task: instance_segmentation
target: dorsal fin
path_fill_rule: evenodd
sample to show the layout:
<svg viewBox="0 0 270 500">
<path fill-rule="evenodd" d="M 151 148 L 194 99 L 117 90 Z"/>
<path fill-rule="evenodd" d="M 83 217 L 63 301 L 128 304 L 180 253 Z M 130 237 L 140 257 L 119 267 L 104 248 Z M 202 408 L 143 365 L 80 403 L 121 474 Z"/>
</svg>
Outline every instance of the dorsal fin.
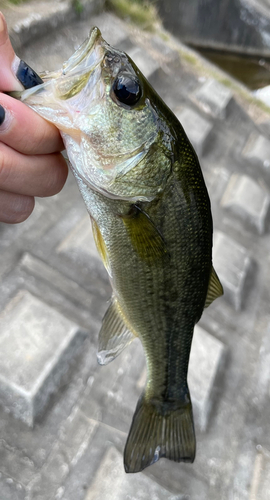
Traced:
<svg viewBox="0 0 270 500">
<path fill-rule="evenodd" d="M 223 295 L 223 288 L 217 275 L 212 265 L 212 268 L 209 281 L 207 295 L 205 303 L 205 308 L 206 308 L 217 298 Z"/>
<path fill-rule="evenodd" d="M 109 307 L 104 316 L 101 329 L 99 333 L 99 344 L 97 356 L 98 363 L 102 365 L 106 365 L 118 356 L 123 350 L 127 346 L 134 340 L 135 336 L 128 328 L 125 323 L 119 306 L 117 301 L 114 297 Z"/>
</svg>

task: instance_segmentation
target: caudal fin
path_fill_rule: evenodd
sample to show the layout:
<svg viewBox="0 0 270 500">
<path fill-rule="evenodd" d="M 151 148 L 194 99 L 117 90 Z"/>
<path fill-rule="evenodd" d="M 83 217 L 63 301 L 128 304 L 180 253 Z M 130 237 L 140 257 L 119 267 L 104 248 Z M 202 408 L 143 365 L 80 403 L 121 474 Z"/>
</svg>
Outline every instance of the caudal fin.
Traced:
<svg viewBox="0 0 270 500">
<path fill-rule="evenodd" d="M 196 445 L 191 402 L 177 409 L 173 408 L 170 412 L 170 407 L 164 412 L 160 413 L 155 405 L 148 403 L 142 395 L 137 405 L 128 437 L 124 453 L 124 461 L 125 471 L 129 473 L 139 472 L 163 457 L 179 462 L 194 462 Z"/>
</svg>

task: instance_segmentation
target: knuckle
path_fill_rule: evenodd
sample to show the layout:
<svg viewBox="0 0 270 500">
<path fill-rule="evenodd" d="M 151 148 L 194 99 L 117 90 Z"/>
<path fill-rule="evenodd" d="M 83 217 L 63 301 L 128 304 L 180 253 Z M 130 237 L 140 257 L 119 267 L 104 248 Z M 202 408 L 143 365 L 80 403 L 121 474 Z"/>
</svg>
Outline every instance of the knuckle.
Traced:
<svg viewBox="0 0 270 500">
<path fill-rule="evenodd" d="M 35 201 L 33 197 L 21 195 L 3 191 L 0 191 L 0 221 L 6 223 L 10 224 L 14 224 L 22 222 L 26 220 L 30 215 L 34 209 Z"/>
<path fill-rule="evenodd" d="M 34 136 L 33 138 L 32 136 L 32 140 L 28 140 L 27 143 L 26 149 L 28 154 L 37 154 L 44 149 L 44 144 L 47 144 L 47 140 L 46 127 L 45 125 L 44 127 L 36 129 Z"/>
<path fill-rule="evenodd" d="M 0 145 L 0 184 L 2 187 L 5 183 L 9 175 L 9 170 L 7 167 L 7 158 L 5 149 L 1 143 Z"/>
<path fill-rule="evenodd" d="M 5 159 L 3 149 L 2 151 L 1 143 L 0 146 L 0 176 L 1 176 L 4 170 L 5 163 Z"/>
<path fill-rule="evenodd" d="M 29 196 L 18 196 L 17 198 L 17 202 L 13 208 L 12 219 L 14 224 L 15 223 L 20 223 L 25 221 L 31 214 L 34 208 L 35 202 L 34 198 Z"/>
<path fill-rule="evenodd" d="M 65 161 L 61 155 L 58 155 L 51 160 L 50 170 L 48 168 L 48 174 L 47 178 L 46 189 L 45 188 L 43 196 L 52 196 L 60 192 L 64 185 L 68 174 L 68 169 Z"/>
<path fill-rule="evenodd" d="M 41 127 L 32 125 L 31 133 L 26 134 L 21 132 L 21 130 L 17 131 L 16 136 L 16 149 L 20 152 L 27 155 L 34 155 L 39 154 L 46 148 L 47 144 L 46 129 L 46 125 Z"/>
</svg>

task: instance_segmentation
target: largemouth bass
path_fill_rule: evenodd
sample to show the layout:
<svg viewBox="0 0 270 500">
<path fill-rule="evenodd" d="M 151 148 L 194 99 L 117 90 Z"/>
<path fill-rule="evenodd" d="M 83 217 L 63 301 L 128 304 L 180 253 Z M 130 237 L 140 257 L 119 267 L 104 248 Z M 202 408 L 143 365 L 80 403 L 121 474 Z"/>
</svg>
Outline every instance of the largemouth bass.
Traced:
<svg viewBox="0 0 270 500">
<path fill-rule="evenodd" d="M 204 308 L 224 292 L 212 265 L 212 221 L 209 197 L 197 157 L 179 121 L 156 93 L 130 58 L 104 41 L 98 28 L 93 28 L 89 37 L 59 71 L 42 75 L 43 83 L 22 93 L 21 100 L 59 128 L 63 137 L 71 166 L 91 219 L 95 242 L 111 281 L 112 291 L 111 305 L 105 315 L 99 336 L 98 362 L 104 364 L 110 362 L 137 336 L 141 340 L 147 360 L 147 382 L 136 408 L 124 453 L 125 472 L 139 472 L 162 457 L 175 461 L 193 462 L 195 455 L 195 438 L 191 400 L 187 382 L 187 373 L 194 326 L 201 316 Z"/>
</svg>

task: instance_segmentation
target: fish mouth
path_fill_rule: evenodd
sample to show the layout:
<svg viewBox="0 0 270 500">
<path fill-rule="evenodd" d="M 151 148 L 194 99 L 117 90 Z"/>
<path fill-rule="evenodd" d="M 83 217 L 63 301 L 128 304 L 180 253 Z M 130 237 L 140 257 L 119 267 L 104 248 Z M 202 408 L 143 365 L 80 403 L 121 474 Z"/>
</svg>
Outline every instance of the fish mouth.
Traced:
<svg viewBox="0 0 270 500">
<path fill-rule="evenodd" d="M 100 31 L 98 27 L 93 27 L 90 31 L 89 36 L 83 43 L 68 60 L 63 65 L 62 74 L 64 75 L 75 70 L 86 59 L 87 61 L 89 54 L 90 56 L 96 44 L 107 43 L 103 39 Z"/>
<path fill-rule="evenodd" d="M 61 69 L 57 71 L 40 73 L 43 83 L 24 91 L 17 96 L 14 91 L 13 95 L 23 101 L 28 101 L 29 105 L 34 104 L 35 97 L 41 95 L 44 99 L 44 91 L 50 91 L 52 81 L 56 93 L 56 97 L 65 100 L 77 94 L 89 79 L 90 75 L 101 62 L 108 45 L 102 37 L 99 28 L 93 27 L 90 31 L 89 36 L 75 52 L 63 65 Z"/>
</svg>

